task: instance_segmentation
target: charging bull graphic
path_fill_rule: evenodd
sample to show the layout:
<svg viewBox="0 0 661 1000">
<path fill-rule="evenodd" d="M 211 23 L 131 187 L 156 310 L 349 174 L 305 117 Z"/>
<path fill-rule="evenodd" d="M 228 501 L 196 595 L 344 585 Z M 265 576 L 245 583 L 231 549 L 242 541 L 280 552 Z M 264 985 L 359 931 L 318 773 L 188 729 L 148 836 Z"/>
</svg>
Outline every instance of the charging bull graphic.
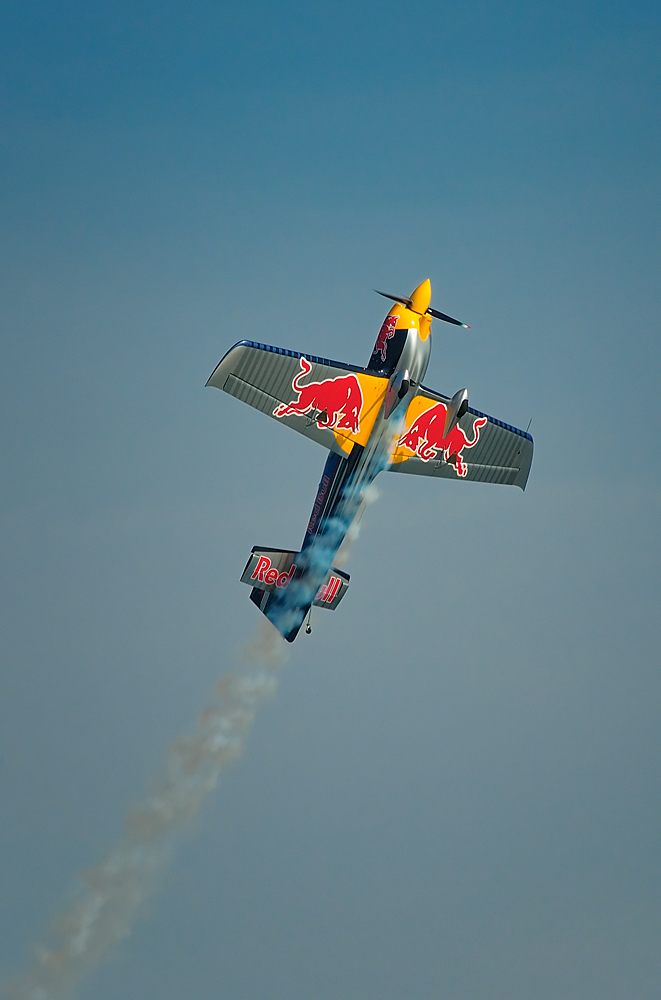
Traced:
<svg viewBox="0 0 661 1000">
<path fill-rule="evenodd" d="M 274 416 L 281 418 L 292 414 L 301 416 L 311 413 L 316 413 L 315 421 L 319 427 L 343 430 L 358 433 L 360 426 L 360 416 L 363 404 L 363 395 L 357 376 L 353 374 L 306 384 L 301 387 L 300 382 L 312 369 L 311 363 L 303 356 L 299 359 L 301 370 L 292 380 L 292 388 L 299 396 L 298 400 L 279 405 L 273 412 Z"/>
<path fill-rule="evenodd" d="M 388 315 L 383 323 L 378 335 L 373 353 L 373 355 L 380 354 L 381 360 L 385 363 L 387 352 L 387 341 L 394 337 L 398 317 L 395 315 Z"/>
<path fill-rule="evenodd" d="M 415 420 L 409 429 L 398 441 L 398 445 L 407 448 L 425 462 L 435 458 L 438 452 L 442 452 L 445 461 L 454 465 L 458 476 L 465 477 L 468 471 L 468 465 L 463 461 L 462 454 L 465 449 L 474 447 L 479 439 L 480 428 L 488 422 L 486 417 L 477 418 L 473 425 L 473 439 L 469 441 L 466 432 L 456 423 L 447 436 L 443 437 L 447 408 L 444 404 L 439 403 L 425 411 Z"/>
</svg>

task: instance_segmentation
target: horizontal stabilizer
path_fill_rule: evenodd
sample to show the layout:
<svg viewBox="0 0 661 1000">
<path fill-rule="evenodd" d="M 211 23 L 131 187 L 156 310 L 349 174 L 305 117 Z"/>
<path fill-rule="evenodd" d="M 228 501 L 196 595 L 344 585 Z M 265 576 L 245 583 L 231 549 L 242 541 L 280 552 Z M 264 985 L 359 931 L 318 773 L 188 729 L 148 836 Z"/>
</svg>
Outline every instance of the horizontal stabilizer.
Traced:
<svg viewBox="0 0 661 1000">
<path fill-rule="evenodd" d="M 248 561 L 241 576 L 241 581 L 257 590 L 273 594 L 285 591 L 293 579 L 300 580 L 306 576 L 306 565 L 301 553 L 254 546 Z M 335 610 L 348 589 L 350 581 L 349 575 L 334 567 L 330 567 L 312 603 L 316 606 L 331 610 Z M 268 602 L 260 596 L 253 599 L 264 612 Z"/>
<path fill-rule="evenodd" d="M 250 557 L 241 576 L 240 581 L 260 590 L 272 592 L 286 588 L 291 580 L 296 570 L 296 562 L 297 552 L 279 550 L 268 548 L 253 547 Z"/>
<path fill-rule="evenodd" d="M 349 586 L 350 579 L 349 575 L 334 567 L 331 567 L 324 582 L 318 592 L 313 603 L 314 606 L 324 608 L 331 610 L 335 610 L 347 591 Z"/>
</svg>

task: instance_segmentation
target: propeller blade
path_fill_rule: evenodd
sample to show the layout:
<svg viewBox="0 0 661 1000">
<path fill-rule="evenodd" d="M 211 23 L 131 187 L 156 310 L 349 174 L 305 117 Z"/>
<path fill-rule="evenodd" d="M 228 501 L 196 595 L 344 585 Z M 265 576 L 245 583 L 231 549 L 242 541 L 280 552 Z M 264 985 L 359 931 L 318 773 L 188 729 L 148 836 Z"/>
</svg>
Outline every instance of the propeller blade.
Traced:
<svg viewBox="0 0 661 1000">
<path fill-rule="evenodd" d="M 387 293 L 382 292 L 378 290 L 374 290 L 380 295 L 394 301 L 407 306 L 410 307 L 413 301 L 410 298 L 394 296 Z"/>
<path fill-rule="evenodd" d="M 451 324 L 459 326 L 465 329 L 470 329 L 470 326 L 439 311 L 429 307 L 426 311 L 435 318 L 442 320 Z M 375 289 L 376 293 L 398 303 L 405 305 L 410 308 L 412 305 L 412 299 L 404 297 L 395 296 Z"/>
<path fill-rule="evenodd" d="M 469 330 L 470 326 L 441 312 L 430 307 L 426 310 L 433 317 Z"/>
</svg>

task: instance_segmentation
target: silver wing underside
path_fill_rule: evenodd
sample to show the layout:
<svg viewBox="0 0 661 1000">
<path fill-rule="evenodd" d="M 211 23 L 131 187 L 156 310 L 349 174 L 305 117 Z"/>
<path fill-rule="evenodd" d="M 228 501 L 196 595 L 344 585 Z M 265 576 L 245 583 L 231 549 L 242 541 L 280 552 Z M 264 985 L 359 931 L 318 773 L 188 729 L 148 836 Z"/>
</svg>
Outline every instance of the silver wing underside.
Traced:
<svg viewBox="0 0 661 1000">
<path fill-rule="evenodd" d="M 303 418 L 297 415 L 274 417 L 274 410 L 278 405 L 290 402 L 292 398 L 292 381 L 300 370 L 299 361 L 302 354 L 259 343 L 244 341 L 233 346 L 218 365 L 206 384 L 218 388 L 316 442 L 325 448 L 346 458 L 346 452 L 341 448 L 333 429 L 319 426 L 314 412 Z M 321 382 L 347 372 L 360 372 L 359 368 L 305 354 L 305 358 L 313 364 L 308 381 Z"/>
<path fill-rule="evenodd" d="M 525 489 L 533 457 L 533 440 L 530 434 L 470 407 L 458 424 L 470 439 L 474 438 L 475 419 L 486 418 L 486 424 L 481 427 L 477 443 L 462 453 L 466 469 L 463 475 L 458 475 L 456 461 L 445 461 L 441 450 L 434 459 L 425 462 L 419 456 L 413 456 L 402 462 L 391 464 L 389 471 L 456 480 L 463 480 L 516 486 Z M 420 394 L 432 400 L 447 404 L 450 398 L 421 386 Z"/>
<path fill-rule="evenodd" d="M 222 390 L 311 439 L 325 448 L 347 458 L 351 435 L 346 434 L 345 448 L 338 439 L 344 437 L 341 431 L 319 426 L 316 411 L 304 416 L 294 414 L 274 417 L 274 409 L 292 400 L 292 381 L 299 371 L 301 354 L 259 343 L 243 341 L 230 348 L 206 383 Z M 442 450 L 437 449 L 435 456 L 427 461 L 415 454 L 390 465 L 390 471 L 439 478 L 474 481 L 517 486 L 524 490 L 529 474 L 533 453 L 533 440 L 529 434 L 470 407 L 458 424 L 470 441 L 474 436 L 475 421 L 483 421 L 476 444 L 464 447 L 459 464 L 451 454 L 446 461 Z M 320 382 L 353 372 L 374 381 L 374 375 L 357 367 L 309 355 L 303 355 L 313 365 L 305 381 Z M 425 398 L 429 405 L 437 402 L 447 405 L 450 398 L 420 385 L 417 395 Z"/>
</svg>

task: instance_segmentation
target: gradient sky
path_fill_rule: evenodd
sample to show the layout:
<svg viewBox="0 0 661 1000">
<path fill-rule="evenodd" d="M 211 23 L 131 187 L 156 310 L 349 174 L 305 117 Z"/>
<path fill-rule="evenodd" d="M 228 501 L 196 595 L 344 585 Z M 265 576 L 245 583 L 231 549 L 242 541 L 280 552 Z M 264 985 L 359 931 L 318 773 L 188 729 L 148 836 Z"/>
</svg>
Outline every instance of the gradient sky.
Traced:
<svg viewBox="0 0 661 1000">
<path fill-rule="evenodd" d="M 10 2 L 0 22 L 2 535 L 0 717 L 0 972 L 5 980 L 29 964 L 31 949 L 82 869 L 100 859 L 173 738 L 189 726 L 260 617 L 238 579 L 252 544 L 298 547 L 324 460 L 322 449 L 203 384 L 229 346 L 243 337 L 365 365 L 387 306 L 371 289 L 407 293 L 429 276 L 434 306 L 472 325 L 469 332 L 436 323 L 427 384 L 449 394 L 467 385 L 473 406 L 533 432 L 536 451 L 527 491 L 384 474 L 350 561 L 352 588 L 337 614 L 317 614 L 313 635 L 296 641 L 276 699 L 260 711 L 242 760 L 227 776 L 178 854 L 167 882 L 116 957 L 87 981 L 81 995 L 92 1000 L 655 1000 L 661 995 L 659 544 L 660 28 L 658 3 L 288 3 Z"/>
</svg>

